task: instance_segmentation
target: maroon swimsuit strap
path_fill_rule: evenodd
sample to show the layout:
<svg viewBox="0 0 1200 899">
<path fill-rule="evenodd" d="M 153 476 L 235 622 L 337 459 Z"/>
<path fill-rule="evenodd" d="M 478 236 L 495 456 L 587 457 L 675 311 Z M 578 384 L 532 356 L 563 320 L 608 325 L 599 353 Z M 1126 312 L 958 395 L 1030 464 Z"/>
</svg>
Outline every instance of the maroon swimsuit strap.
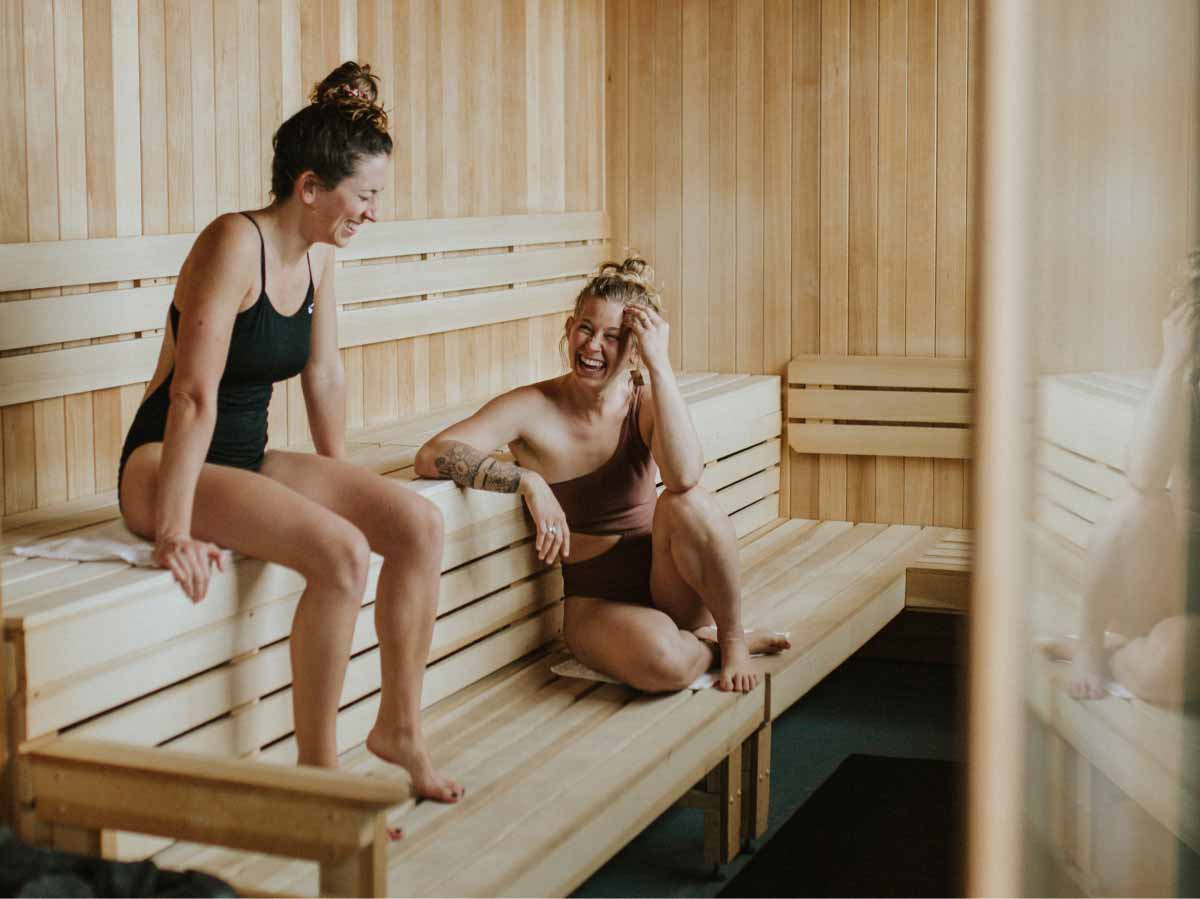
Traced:
<svg viewBox="0 0 1200 899">
<path fill-rule="evenodd" d="M 574 532 L 598 535 L 632 535 L 650 532 L 656 493 L 656 472 L 650 451 L 640 433 L 638 418 L 641 396 L 641 386 L 635 386 L 615 451 L 611 457 L 597 469 L 581 476 L 549 485 L 564 511 L 568 525 Z"/>
</svg>

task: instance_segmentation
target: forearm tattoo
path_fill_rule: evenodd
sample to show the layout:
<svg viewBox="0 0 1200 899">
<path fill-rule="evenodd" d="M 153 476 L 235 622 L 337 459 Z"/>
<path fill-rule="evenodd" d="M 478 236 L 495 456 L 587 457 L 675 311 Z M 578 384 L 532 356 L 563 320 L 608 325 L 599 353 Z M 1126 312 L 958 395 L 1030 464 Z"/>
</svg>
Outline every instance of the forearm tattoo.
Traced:
<svg viewBox="0 0 1200 899">
<path fill-rule="evenodd" d="M 519 466 L 500 461 L 466 444 L 452 441 L 434 460 L 439 476 L 449 479 L 462 486 L 504 493 L 514 493 L 518 491 L 523 471 Z"/>
</svg>

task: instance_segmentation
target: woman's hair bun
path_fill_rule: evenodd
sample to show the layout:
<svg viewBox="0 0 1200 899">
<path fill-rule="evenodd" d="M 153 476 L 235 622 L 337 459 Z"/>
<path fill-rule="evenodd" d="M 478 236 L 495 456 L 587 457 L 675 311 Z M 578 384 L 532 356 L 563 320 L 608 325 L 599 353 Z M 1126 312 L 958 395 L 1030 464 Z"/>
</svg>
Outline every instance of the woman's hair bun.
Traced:
<svg viewBox="0 0 1200 899">
<path fill-rule="evenodd" d="M 654 270 L 644 258 L 634 252 L 621 262 L 609 261 L 600 264 L 578 296 L 576 314 L 583 299 L 590 296 L 624 304 L 644 302 L 661 313 L 661 289 L 655 282 Z"/>
<path fill-rule="evenodd" d="M 651 293 L 657 293 L 654 284 L 655 273 L 653 269 L 645 259 L 638 255 L 631 255 L 622 262 L 608 261 L 600 264 L 593 278 L 613 278 L 642 289 Z"/>
<path fill-rule="evenodd" d="M 649 282 L 653 282 L 654 275 L 654 271 L 644 258 L 635 255 L 626 258 L 620 266 L 621 271 L 623 274 Z"/>
<path fill-rule="evenodd" d="M 348 60 L 328 74 L 310 93 L 310 103 L 334 108 L 353 122 L 365 117 L 379 132 L 387 133 L 387 113 L 377 103 L 379 78 L 371 72 L 370 66 Z"/>
</svg>

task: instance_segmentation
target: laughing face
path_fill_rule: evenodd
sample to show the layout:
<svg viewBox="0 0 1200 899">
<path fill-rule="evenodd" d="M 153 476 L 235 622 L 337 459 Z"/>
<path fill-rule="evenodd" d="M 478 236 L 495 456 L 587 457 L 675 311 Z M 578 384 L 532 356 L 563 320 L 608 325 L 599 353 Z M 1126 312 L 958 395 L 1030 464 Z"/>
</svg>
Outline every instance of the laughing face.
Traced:
<svg viewBox="0 0 1200 899">
<path fill-rule="evenodd" d="M 567 320 L 567 348 L 572 373 L 581 383 L 602 387 L 616 375 L 626 370 L 632 345 L 628 329 L 623 326 L 623 305 L 589 296 L 583 303 L 578 314 Z"/>
<path fill-rule="evenodd" d="M 312 232 L 308 236 L 315 242 L 328 243 L 344 248 L 365 224 L 375 221 L 378 196 L 385 186 L 389 160 L 385 154 L 363 158 L 353 173 L 331 189 L 315 188 L 311 194 L 312 200 L 310 206 L 314 213 L 309 223 Z"/>
</svg>

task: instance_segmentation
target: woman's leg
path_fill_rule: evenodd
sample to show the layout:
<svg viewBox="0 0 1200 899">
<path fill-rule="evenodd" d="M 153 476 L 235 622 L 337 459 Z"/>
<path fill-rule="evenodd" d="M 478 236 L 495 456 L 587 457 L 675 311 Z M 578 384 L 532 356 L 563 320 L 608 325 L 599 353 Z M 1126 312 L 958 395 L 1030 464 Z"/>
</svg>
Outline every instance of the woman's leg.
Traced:
<svg viewBox="0 0 1200 899">
<path fill-rule="evenodd" d="M 1175 615 L 1159 622 L 1144 636 L 1133 639 L 1112 653 L 1110 665 L 1115 679 L 1141 699 L 1152 703 L 1175 705 L 1196 699 L 1200 686 L 1200 618 L 1193 616 Z"/>
<path fill-rule="evenodd" d="M 1125 639 L 1149 632 L 1157 622 L 1178 613 L 1180 574 L 1179 531 L 1170 497 L 1165 494 L 1144 494 L 1131 488 L 1113 501 L 1104 515 L 1094 526 L 1089 539 L 1081 600 L 1080 640 L 1072 646 L 1054 644 L 1054 649 L 1072 658 L 1072 672 L 1066 688 L 1074 698 L 1092 699 L 1104 697 L 1105 629 L 1111 629 Z"/>
<path fill-rule="evenodd" d="M 349 463 L 310 454 L 271 451 L 263 464 L 262 473 L 329 509 L 350 522 L 364 534 L 372 549 L 384 558 L 375 601 L 375 625 L 380 644 L 382 683 L 379 715 L 366 744 L 375 755 L 408 769 L 417 795 L 442 801 L 455 801 L 463 794 L 460 785 L 437 774 L 427 753 L 420 731 L 421 692 L 434 628 L 443 553 L 443 520 L 437 506 L 399 483 Z"/>
<path fill-rule="evenodd" d="M 740 569 L 735 534 L 730 520 L 710 493 L 698 486 L 683 493 L 664 492 L 658 499 L 653 520 L 651 591 L 655 606 L 670 616 L 678 627 L 708 641 L 716 642 L 721 665 L 720 689 L 750 691 L 759 681 L 750 659 L 751 652 L 777 653 L 791 646 L 787 638 L 766 632 L 742 633 Z"/>
<path fill-rule="evenodd" d="M 715 657 L 713 648 L 688 631 L 680 629 L 665 612 L 648 606 L 597 598 L 570 596 L 565 600 L 564 621 L 564 639 L 576 658 L 589 667 L 646 692 L 671 692 L 684 689 L 711 666 Z"/>
<path fill-rule="evenodd" d="M 336 718 L 356 619 L 366 585 L 369 561 L 368 540 L 350 522 L 284 485 L 251 471 L 205 464 L 198 478 L 193 509 L 193 536 L 253 557 L 281 564 L 302 574 L 307 581 L 294 618 L 290 645 L 293 673 L 293 704 L 300 763 L 332 767 L 337 765 Z M 154 538 L 157 481 L 162 444 L 142 445 L 128 460 L 122 484 L 122 504 L 129 529 L 149 539 Z"/>
</svg>

